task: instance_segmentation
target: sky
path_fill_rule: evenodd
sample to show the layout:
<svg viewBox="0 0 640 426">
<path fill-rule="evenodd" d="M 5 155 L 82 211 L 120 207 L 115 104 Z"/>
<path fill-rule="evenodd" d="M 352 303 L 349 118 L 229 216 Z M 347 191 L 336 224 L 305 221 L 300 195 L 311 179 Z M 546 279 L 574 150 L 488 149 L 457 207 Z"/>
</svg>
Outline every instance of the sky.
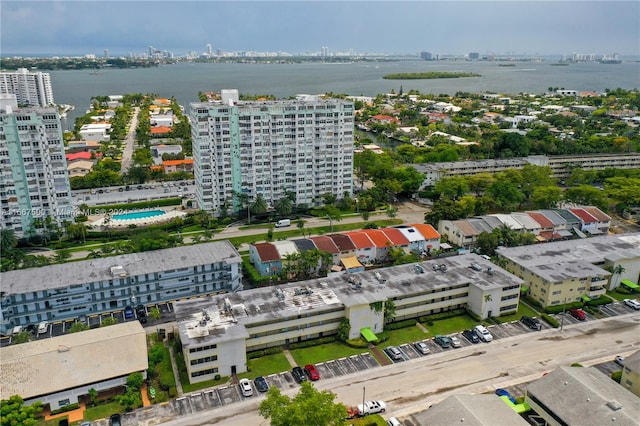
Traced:
<svg viewBox="0 0 640 426">
<path fill-rule="evenodd" d="M 165 1 L 90 1 L 84 0 L 64 1 L 0 0 L 0 55 L 101 55 L 108 48 L 111 56 L 145 53 L 150 46 L 179 55 L 191 52 L 204 53 L 207 44 L 227 52 L 245 51 L 302 53 L 319 51 L 325 45 L 330 53 L 353 51 L 359 53 L 417 53 L 424 51 L 442 54 L 514 54 L 537 55 L 582 53 L 640 55 L 640 2 L 636 0 L 614 1 L 455 1 Z"/>
</svg>

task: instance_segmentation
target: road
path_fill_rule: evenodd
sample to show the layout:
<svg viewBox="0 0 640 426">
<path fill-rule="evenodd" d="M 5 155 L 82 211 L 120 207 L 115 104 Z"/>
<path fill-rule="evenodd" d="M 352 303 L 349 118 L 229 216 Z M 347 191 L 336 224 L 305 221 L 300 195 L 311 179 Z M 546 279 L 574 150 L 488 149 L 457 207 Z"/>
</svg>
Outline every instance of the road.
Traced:
<svg viewBox="0 0 640 426">
<path fill-rule="evenodd" d="M 135 144 L 137 124 L 138 124 L 138 117 L 140 109 L 139 107 L 135 107 L 131 121 L 129 126 L 129 130 L 126 137 L 125 142 L 125 146 L 123 152 L 121 163 L 121 173 L 126 174 L 131 166 L 132 156 Z"/>
<path fill-rule="evenodd" d="M 557 367 L 578 363 L 587 366 L 611 360 L 618 354 L 626 356 L 640 349 L 640 312 L 567 326 L 563 330 L 551 329 L 533 334 L 529 333 L 480 344 L 361 372 L 357 377 L 353 375 L 315 382 L 317 389 L 333 391 L 337 396 L 336 400 L 348 405 L 356 405 L 362 401 L 363 390 L 367 400 L 383 399 L 388 407 L 385 417 L 393 416 L 403 418 L 423 410 L 452 395 L 490 392 L 498 388 L 503 388 L 534 380 Z M 268 421 L 258 415 L 260 397 L 173 420 L 166 419 L 148 422 L 148 426 L 159 424 L 172 425 L 269 425 Z M 299 388 L 295 387 L 283 393 L 293 395 Z"/>
</svg>

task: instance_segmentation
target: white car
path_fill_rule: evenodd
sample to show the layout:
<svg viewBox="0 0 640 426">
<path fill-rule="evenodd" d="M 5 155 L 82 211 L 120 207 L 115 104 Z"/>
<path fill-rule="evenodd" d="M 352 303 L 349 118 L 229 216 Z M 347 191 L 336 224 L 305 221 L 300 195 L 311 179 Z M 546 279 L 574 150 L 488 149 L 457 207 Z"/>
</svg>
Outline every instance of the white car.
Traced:
<svg viewBox="0 0 640 426">
<path fill-rule="evenodd" d="M 47 332 L 48 330 L 49 324 L 47 321 L 43 321 L 39 323 L 38 328 L 37 327 L 38 334 L 43 334 Z"/>
<path fill-rule="evenodd" d="M 239 386 L 241 390 L 243 396 L 248 397 L 249 397 L 253 395 L 253 388 L 249 379 L 244 378 L 239 381 Z"/>
<path fill-rule="evenodd" d="M 460 348 L 462 345 L 460 340 L 455 336 L 451 336 L 450 338 L 451 342 L 451 346 L 454 348 Z"/>
<path fill-rule="evenodd" d="M 636 310 L 640 310 L 640 302 L 634 299 L 624 299 L 623 302 L 626 305 L 631 308 Z"/>
<path fill-rule="evenodd" d="M 493 339 L 493 337 L 486 327 L 482 325 L 478 325 L 473 328 L 480 339 L 481 340 L 485 342 L 491 342 Z"/>
<path fill-rule="evenodd" d="M 416 342 L 414 343 L 414 347 L 422 354 L 424 355 L 429 354 L 430 351 L 426 343 L 421 341 L 420 342 Z"/>
<path fill-rule="evenodd" d="M 363 409 L 363 404 L 359 404 L 357 407 L 358 415 L 363 416 L 385 412 L 386 408 L 385 402 L 381 401 L 365 401 Z"/>
</svg>

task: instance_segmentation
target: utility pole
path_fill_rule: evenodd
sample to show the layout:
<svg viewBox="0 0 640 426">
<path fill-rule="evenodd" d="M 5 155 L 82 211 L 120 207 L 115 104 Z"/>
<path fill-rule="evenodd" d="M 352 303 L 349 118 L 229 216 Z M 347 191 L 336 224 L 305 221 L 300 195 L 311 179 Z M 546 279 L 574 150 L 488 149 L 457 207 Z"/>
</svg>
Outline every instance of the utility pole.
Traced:
<svg viewBox="0 0 640 426">
<path fill-rule="evenodd" d="M 563 331 L 563 326 L 565 314 L 566 306 L 566 298 L 565 296 L 563 307 L 561 321 L 560 331 Z"/>
<path fill-rule="evenodd" d="M 365 414 L 365 396 L 366 388 L 367 387 L 363 386 L 363 393 L 362 410 L 362 415 L 364 418 Z"/>
</svg>

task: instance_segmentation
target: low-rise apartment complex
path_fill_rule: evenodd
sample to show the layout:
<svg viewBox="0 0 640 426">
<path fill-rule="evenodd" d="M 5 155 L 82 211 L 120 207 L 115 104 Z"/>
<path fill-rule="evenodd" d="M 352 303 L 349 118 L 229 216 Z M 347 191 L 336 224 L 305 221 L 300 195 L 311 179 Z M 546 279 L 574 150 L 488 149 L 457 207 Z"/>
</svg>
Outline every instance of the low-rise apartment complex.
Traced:
<svg viewBox="0 0 640 426">
<path fill-rule="evenodd" d="M 535 155 L 521 158 L 505 159 L 493 159 L 470 161 L 432 163 L 428 164 L 415 164 L 411 165 L 419 172 L 426 174 L 423 183 L 423 187 L 430 187 L 444 177 L 455 176 L 469 176 L 484 173 L 494 174 L 509 169 L 521 169 L 527 164 L 550 167 L 555 178 L 567 178 L 573 169 L 578 168 L 586 170 L 602 170 L 608 168 L 631 169 L 640 168 L 640 153 L 620 153 L 618 154 L 602 154 L 558 156 Z"/>
<path fill-rule="evenodd" d="M 223 376 L 246 371 L 246 353 L 257 350 L 336 334 L 340 325 L 345 319 L 349 321 L 349 338 L 357 338 L 365 328 L 374 333 L 382 332 L 385 321 L 384 303 L 393 303 L 395 310 L 394 321 L 408 319 L 464 307 L 483 318 L 517 312 L 522 280 L 499 268 L 474 253 L 435 260 L 368 271 L 356 274 L 340 273 L 328 277 L 274 287 L 262 288 L 174 303 L 174 308 L 185 360 L 191 382 L 210 380 L 218 374 Z"/>
<path fill-rule="evenodd" d="M 36 324 L 42 321 L 54 322 L 85 315 L 89 316 L 124 310 L 124 306 L 141 304 L 150 305 L 173 301 L 198 295 L 215 294 L 242 289 L 241 259 L 235 248 L 227 241 L 210 243 L 108 257 L 6 272 L 2 274 L 2 292 L 0 316 L 2 331 L 6 332 L 16 325 Z"/>
<path fill-rule="evenodd" d="M 101 392 L 125 386 L 128 375 L 139 372 L 145 377 L 148 364 L 146 345 L 146 333 L 138 320 L 105 327 L 0 348 L 0 399 L 7 400 L 13 395 L 20 395 L 27 405 L 40 401 L 53 411 L 79 402 L 79 397 L 89 394 L 90 388 Z"/>
<path fill-rule="evenodd" d="M 624 279 L 637 283 L 640 272 L 640 233 L 593 237 L 588 239 L 562 241 L 518 247 L 497 249 L 496 253 L 503 260 L 505 269 L 524 280 L 524 285 L 532 298 L 544 307 L 597 298 L 605 293 L 607 289 L 617 288 Z"/>
</svg>

